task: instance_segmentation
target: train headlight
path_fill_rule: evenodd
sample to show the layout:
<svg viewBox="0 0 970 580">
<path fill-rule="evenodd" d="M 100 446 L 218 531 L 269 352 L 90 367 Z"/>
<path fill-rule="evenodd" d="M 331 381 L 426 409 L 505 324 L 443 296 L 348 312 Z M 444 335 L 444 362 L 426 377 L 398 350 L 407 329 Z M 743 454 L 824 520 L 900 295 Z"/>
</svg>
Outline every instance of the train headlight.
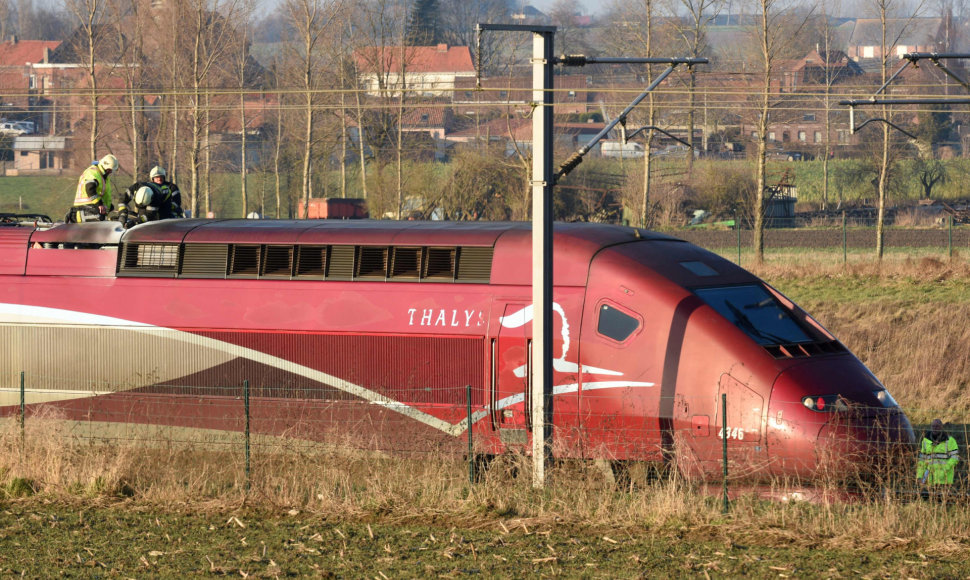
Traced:
<svg viewBox="0 0 970 580">
<path fill-rule="evenodd" d="M 873 392 L 879 402 L 883 407 L 892 408 L 898 407 L 898 404 L 887 390 L 883 389 L 878 389 Z"/>
<path fill-rule="evenodd" d="M 836 412 L 845 411 L 848 407 L 846 403 L 839 394 L 832 395 L 810 396 L 802 398 L 803 405 L 812 410 L 818 412 Z"/>
</svg>

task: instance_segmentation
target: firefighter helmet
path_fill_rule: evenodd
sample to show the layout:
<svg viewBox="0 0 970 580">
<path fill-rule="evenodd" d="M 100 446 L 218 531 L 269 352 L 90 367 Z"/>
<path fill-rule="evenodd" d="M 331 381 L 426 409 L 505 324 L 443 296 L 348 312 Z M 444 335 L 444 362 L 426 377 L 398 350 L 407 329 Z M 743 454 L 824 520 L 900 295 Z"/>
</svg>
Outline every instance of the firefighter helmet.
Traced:
<svg viewBox="0 0 970 580">
<path fill-rule="evenodd" d="M 137 205 L 141 207 L 146 207 L 150 205 L 152 201 L 153 193 L 150 187 L 146 186 L 142 186 L 136 191 L 134 196 L 134 200 Z"/>
<path fill-rule="evenodd" d="M 106 173 L 109 171 L 117 171 L 119 167 L 119 163 L 116 157 L 112 154 L 108 154 L 103 157 L 98 164 L 98 166 L 102 171 Z"/>
<path fill-rule="evenodd" d="M 156 177 L 161 177 L 164 179 L 166 176 L 166 172 L 164 168 L 160 166 L 156 166 L 151 169 L 150 174 L 150 179 L 154 179 Z"/>
</svg>

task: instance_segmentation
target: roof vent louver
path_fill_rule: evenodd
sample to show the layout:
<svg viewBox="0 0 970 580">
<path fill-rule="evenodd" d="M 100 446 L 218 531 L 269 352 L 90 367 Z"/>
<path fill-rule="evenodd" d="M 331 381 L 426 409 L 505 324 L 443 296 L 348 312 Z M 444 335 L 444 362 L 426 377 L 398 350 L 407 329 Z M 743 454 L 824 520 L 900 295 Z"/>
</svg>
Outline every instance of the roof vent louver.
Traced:
<svg viewBox="0 0 970 580">
<path fill-rule="evenodd" d="M 260 270 L 260 251 L 261 247 L 258 245 L 232 245 L 232 255 L 229 274 L 233 278 L 253 278 L 257 277 Z"/>
<path fill-rule="evenodd" d="M 326 274 L 327 258 L 327 246 L 311 245 L 297 246 L 298 257 L 295 276 L 301 278 L 324 278 Z"/>
<path fill-rule="evenodd" d="M 224 244 L 185 244 L 182 250 L 181 266 L 179 274 L 183 277 L 194 278 L 226 278 L 229 246 Z"/>
<path fill-rule="evenodd" d="M 457 252 L 456 248 L 448 248 L 428 247 L 426 254 L 426 258 L 423 264 L 422 278 L 445 281 L 453 281 L 455 277 L 455 260 Z"/>
<path fill-rule="evenodd" d="M 356 253 L 356 246 L 332 246 L 327 267 L 327 279 L 345 280 L 349 280 L 353 279 L 354 269 L 354 260 Z"/>
<path fill-rule="evenodd" d="M 278 246 L 268 245 L 263 248 L 263 258 L 261 264 L 260 276 L 267 278 L 288 278 L 292 276 L 293 254 L 293 246 Z"/>
<path fill-rule="evenodd" d="M 387 265 L 388 247 L 360 246 L 358 256 L 356 267 L 355 278 L 362 279 L 366 278 L 375 279 L 383 279 L 387 277 Z"/>
<path fill-rule="evenodd" d="M 420 277 L 421 269 L 422 247 L 396 247 L 392 249 L 391 274 L 391 278 L 395 279 L 412 280 L 416 280 Z"/>
<path fill-rule="evenodd" d="M 163 277 L 175 277 L 177 270 L 179 248 L 178 244 L 140 244 L 131 243 L 122 245 L 118 276 Z"/>
<path fill-rule="evenodd" d="M 458 258 L 457 281 L 461 282 L 478 283 L 489 283 L 493 252 L 493 247 L 463 247 L 459 249 Z"/>
</svg>

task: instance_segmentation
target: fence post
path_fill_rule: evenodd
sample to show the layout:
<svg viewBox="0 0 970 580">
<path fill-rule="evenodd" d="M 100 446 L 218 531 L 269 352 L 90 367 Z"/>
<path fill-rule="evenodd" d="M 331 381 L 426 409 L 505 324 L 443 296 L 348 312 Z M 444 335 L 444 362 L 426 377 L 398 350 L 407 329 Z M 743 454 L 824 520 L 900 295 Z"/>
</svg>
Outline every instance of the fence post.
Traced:
<svg viewBox="0 0 970 580">
<path fill-rule="evenodd" d="M 249 389 L 249 382 L 247 378 L 243 384 L 245 423 L 245 490 L 248 494 L 251 486 L 250 473 L 250 412 Z"/>
<path fill-rule="evenodd" d="M 842 238 L 843 260 L 843 264 L 846 265 L 847 263 L 847 222 L 846 213 L 844 209 L 842 212 Z"/>
<path fill-rule="evenodd" d="M 727 400 L 726 393 L 722 393 L 721 399 L 722 405 L 722 450 L 723 472 L 723 513 L 727 513 L 729 510 L 728 487 L 728 454 L 727 450 L 728 432 L 727 418 L 726 414 L 727 408 Z"/>
<path fill-rule="evenodd" d="M 737 263 L 740 267 L 741 263 L 741 235 L 740 220 L 738 219 L 736 209 L 735 212 L 735 225 L 736 233 L 737 255 Z"/>
<path fill-rule="evenodd" d="M 953 216 L 948 214 L 948 255 L 949 259 L 952 259 L 953 251 Z"/>
<path fill-rule="evenodd" d="M 21 453 L 23 453 L 25 442 L 25 372 L 21 370 L 20 377 L 20 414 L 19 418 L 21 441 Z"/>
<path fill-rule="evenodd" d="M 467 423 L 468 451 L 469 473 L 469 480 L 470 484 L 474 484 L 475 480 L 475 459 L 473 451 L 473 438 L 472 429 L 473 423 L 472 416 L 471 393 L 471 386 L 469 383 L 466 387 L 466 401 Z"/>
</svg>

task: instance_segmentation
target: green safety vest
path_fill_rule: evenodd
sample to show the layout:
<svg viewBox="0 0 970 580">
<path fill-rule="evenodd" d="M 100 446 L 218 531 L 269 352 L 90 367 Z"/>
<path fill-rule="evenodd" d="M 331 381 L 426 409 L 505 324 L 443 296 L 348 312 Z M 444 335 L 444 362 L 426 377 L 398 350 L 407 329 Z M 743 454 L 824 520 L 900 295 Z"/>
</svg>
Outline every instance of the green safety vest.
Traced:
<svg viewBox="0 0 970 580">
<path fill-rule="evenodd" d="M 949 437 L 944 441 L 935 444 L 931 439 L 923 437 L 917 464 L 917 480 L 921 482 L 926 474 L 926 483 L 932 485 L 948 485 L 953 483 L 956 465 L 959 461 L 959 455 L 957 443 L 953 437 Z"/>
<path fill-rule="evenodd" d="M 97 166 L 89 166 L 82 174 L 79 178 L 76 195 L 74 202 L 74 206 L 96 205 L 103 204 L 106 208 L 110 208 L 112 204 L 112 198 L 109 178 L 102 173 Z M 86 190 L 86 183 L 93 180 L 97 183 L 97 189 L 101 195 L 89 196 Z"/>
</svg>

